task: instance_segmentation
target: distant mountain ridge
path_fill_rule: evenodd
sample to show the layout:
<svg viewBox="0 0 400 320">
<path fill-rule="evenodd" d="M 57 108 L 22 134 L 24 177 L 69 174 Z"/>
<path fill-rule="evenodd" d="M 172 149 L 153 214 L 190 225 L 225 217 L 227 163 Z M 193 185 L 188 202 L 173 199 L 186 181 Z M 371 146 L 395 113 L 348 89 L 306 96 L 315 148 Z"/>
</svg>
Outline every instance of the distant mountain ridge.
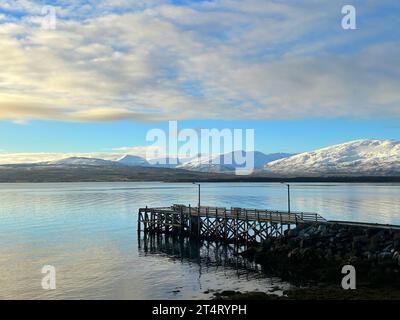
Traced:
<svg viewBox="0 0 400 320">
<path fill-rule="evenodd" d="M 264 167 L 264 173 L 278 175 L 316 176 L 321 175 L 368 175 L 377 176 L 400 175 L 400 142 L 391 140 L 356 140 L 323 148 L 310 152 L 301 153 L 293 156 L 268 163 Z"/>
<path fill-rule="evenodd" d="M 64 159 L 40 163 L 41 165 L 58 166 L 115 166 L 119 165 L 136 167 L 150 167 L 171 168 L 182 169 L 191 171 L 206 172 L 221 172 L 232 173 L 237 168 L 245 167 L 243 163 L 238 163 L 237 159 L 244 160 L 246 156 L 253 157 L 255 169 L 261 169 L 267 163 L 275 160 L 285 158 L 293 154 L 281 153 L 266 154 L 256 151 L 247 152 L 240 150 L 234 152 L 211 156 L 198 156 L 190 158 L 164 158 L 146 160 L 145 158 L 134 155 L 125 155 L 115 160 L 106 160 L 98 158 L 80 157 L 69 157 Z"/>
<path fill-rule="evenodd" d="M 40 165 L 61 166 L 103 166 L 118 165 L 118 162 L 96 158 L 80 157 L 70 157 L 59 160 L 51 161 L 39 163 Z"/>
<path fill-rule="evenodd" d="M 172 175 L 180 170 L 184 172 L 188 172 L 233 174 L 237 168 L 241 168 L 245 166 L 239 161 L 247 156 L 254 157 L 254 170 L 253 175 L 257 177 L 288 177 L 373 176 L 380 177 L 400 176 L 400 142 L 391 140 L 357 140 L 330 146 L 313 151 L 298 154 L 278 153 L 266 154 L 252 150 L 250 154 L 240 150 L 229 153 L 211 156 L 200 156 L 179 159 L 173 158 L 148 160 L 139 156 L 129 154 L 116 156 L 110 160 L 93 157 L 69 157 L 59 160 L 35 163 L 31 163 L 0 165 L 1 173 L 10 170 L 25 170 L 30 167 L 45 173 L 46 169 L 58 168 L 73 169 L 92 168 L 108 170 L 133 169 L 137 172 L 146 168 L 165 168 Z"/>
<path fill-rule="evenodd" d="M 145 159 L 141 157 L 133 155 L 126 155 L 122 157 L 119 159 L 115 161 L 121 164 L 129 166 L 150 166 L 149 162 Z"/>
<path fill-rule="evenodd" d="M 245 151 L 240 150 L 229 153 L 222 154 L 214 156 L 208 156 L 196 157 L 177 166 L 178 168 L 195 171 L 204 172 L 233 172 L 235 169 L 244 167 L 244 164 L 240 162 L 243 158 L 244 161 L 246 156 L 252 157 L 254 162 L 254 169 L 258 169 L 262 168 L 265 164 L 270 162 L 276 160 L 288 157 L 294 154 L 283 153 L 279 153 L 265 154 L 261 152 L 257 151 L 251 151 L 246 153 Z M 239 162 L 236 160 L 239 159 Z"/>
</svg>

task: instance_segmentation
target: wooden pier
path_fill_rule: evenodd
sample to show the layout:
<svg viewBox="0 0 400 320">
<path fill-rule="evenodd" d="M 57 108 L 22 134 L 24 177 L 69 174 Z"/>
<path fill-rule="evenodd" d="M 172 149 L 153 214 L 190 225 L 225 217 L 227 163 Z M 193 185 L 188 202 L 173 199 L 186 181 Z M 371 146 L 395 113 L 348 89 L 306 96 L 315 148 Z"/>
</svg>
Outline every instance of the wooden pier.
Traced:
<svg viewBox="0 0 400 320">
<path fill-rule="evenodd" d="M 209 207 L 194 207 L 182 205 L 174 205 L 170 207 L 148 208 L 149 207 L 139 209 L 138 218 L 138 232 L 159 233 L 187 236 L 203 239 L 222 241 L 230 243 L 241 243 L 260 242 L 270 237 L 276 237 L 283 236 L 285 231 L 299 224 L 314 224 L 327 223 L 327 220 L 316 213 L 279 211 L 237 208 Z"/>
</svg>

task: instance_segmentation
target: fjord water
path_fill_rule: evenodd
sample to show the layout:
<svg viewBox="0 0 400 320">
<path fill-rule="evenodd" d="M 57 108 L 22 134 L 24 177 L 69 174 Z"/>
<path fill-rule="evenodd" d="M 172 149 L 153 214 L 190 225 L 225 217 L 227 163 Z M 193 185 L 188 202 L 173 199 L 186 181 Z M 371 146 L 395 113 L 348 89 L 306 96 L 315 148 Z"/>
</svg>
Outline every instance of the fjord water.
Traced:
<svg viewBox="0 0 400 320">
<path fill-rule="evenodd" d="M 190 259 L 162 251 L 150 253 L 138 247 L 137 213 L 139 206 L 166 206 L 176 203 L 197 205 L 197 186 L 190 184 L 144 183 L 134 182 L 129 183 L 71 183 L 37 184 L 0 184 L 0 299 L 185 299 L 210 297 L 213 290 L 266 291 L 272 288 L 287 289 L 291 284 L 264 275 L 256 270 L 236 267 L 229 264 L 213 263 L 207 256 L 207 248 L 199 248 L 201 258 Z M 292 210 L 317 212 L 328 219 L 400 224 L 400 184 L 390 184 L 292 183 L 291 188 Z M 203 183 L 201 189 L 202 205 L 235 207 L 287 209 L 286 186 L 278 183 Z M 42 275 L 41 270 L 44 265 L 53 265 L 56 269 L 57 289 L 46 291 L 41 286 Z"/>
</svg>

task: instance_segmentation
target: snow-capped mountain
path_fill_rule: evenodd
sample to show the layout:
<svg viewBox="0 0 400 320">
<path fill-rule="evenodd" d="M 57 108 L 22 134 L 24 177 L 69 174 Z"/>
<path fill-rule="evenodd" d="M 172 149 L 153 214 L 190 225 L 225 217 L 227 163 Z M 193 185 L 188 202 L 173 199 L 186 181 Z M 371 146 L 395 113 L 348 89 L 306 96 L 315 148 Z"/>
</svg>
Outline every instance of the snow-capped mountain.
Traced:
<svg viewBox="0 0 400 320">
<path fill-rule="evenodd" d="M 79 157 L 69 157 L 64 159 L 46 162 L 41 163 L 42 165 L 63 166 L 104 166 L 117 165 L 119 164 L 114 161 L 95 158 Z"/>
<path fill-rule="evenodd" d="M 341 144 L 335 145 L 309 152 L 299 154 L 283 159 L 267 163 L 264 168 L 264 172 L 279 175 L 300 175 L 304 176 L 327 175 L 400 175 L 400 142 L 389 140 L 357 140 Z"/>
<path fill-rule="evenodd" d="M 172 157 L 161 157 L 159 158 L 149 159 L 148 162 L 151 166 L 155 167 L 168 168 L 175 168 L 183 162 L 185 160 L 181 159 Z"/>
<path fill-rule="evenodd" d="M 116 161 L 120 164 L 121 164 L 129 166 L 149 166 L 150 164 L 143 158 L 138 156 L 132 155 L 125 155 Z"/>
<path fill-rule="evenodd" d="M 250 160 L 252 156 L 254 160 L 254 169 L 258 169 L 262 168 L 267 163 L 275 160 L 284 158 L 292 155 L 293 154 L 281 153 L 265 154 L 261 152 L 255 151 L 247 152 L 239 150 L 233 152 L 219 155 L 209 156 L 211 155 L 201 156 L 195 157 L 182 163 L 176 167 L 188 170 L 206 172 L 229 172 L 233 171 L 238 168 L 242 168 L 245 166 L 243 163 L 246 158 Z"/>
</svg>

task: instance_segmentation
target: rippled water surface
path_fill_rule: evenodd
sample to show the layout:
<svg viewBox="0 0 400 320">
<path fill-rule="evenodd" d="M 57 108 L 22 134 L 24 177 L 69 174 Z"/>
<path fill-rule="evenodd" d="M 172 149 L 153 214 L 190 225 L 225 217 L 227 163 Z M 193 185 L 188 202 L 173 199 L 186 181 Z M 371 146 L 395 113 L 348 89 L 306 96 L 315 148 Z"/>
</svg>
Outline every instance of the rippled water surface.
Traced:
<svg viewBox="0 0 400 320">
<path fill-rule="evenodd" d="M 139 249 L 136 219 L 138 208 L 144 206 L 162 206 L 178 203 L 197 205 L 197 187 L 191 184 L 134 183 L 58 183 L 54 184 L 0 184 L 0 299 L 41 299 L 45 298 L 96 299 L 179 299 L 208 298 L 213 290 L 224 289 L 266 291 L 278 287 L 282 290 L 290 286 L 278 279 L 266 277 L 255 266 L 236 260 L 231 248 L 219 248 L 211 244 L 198 245 L 189 242 L 177 243 L 162 239 L 149 248 L 142 242 Z M 291 185 L 292 210 L 317 212 L 328 219 L 400 224 L 400 184 L 370 184 L 298 183 Z M 202 187 L 202 205 L 259 208 L 287 209 L 286 186 L 276 183 L 204 183 Z M 56 266 L 57 278 L 57 290 L 46 291 L 41 288 L 41 268 L 45 265 Z"/>
</svg>

